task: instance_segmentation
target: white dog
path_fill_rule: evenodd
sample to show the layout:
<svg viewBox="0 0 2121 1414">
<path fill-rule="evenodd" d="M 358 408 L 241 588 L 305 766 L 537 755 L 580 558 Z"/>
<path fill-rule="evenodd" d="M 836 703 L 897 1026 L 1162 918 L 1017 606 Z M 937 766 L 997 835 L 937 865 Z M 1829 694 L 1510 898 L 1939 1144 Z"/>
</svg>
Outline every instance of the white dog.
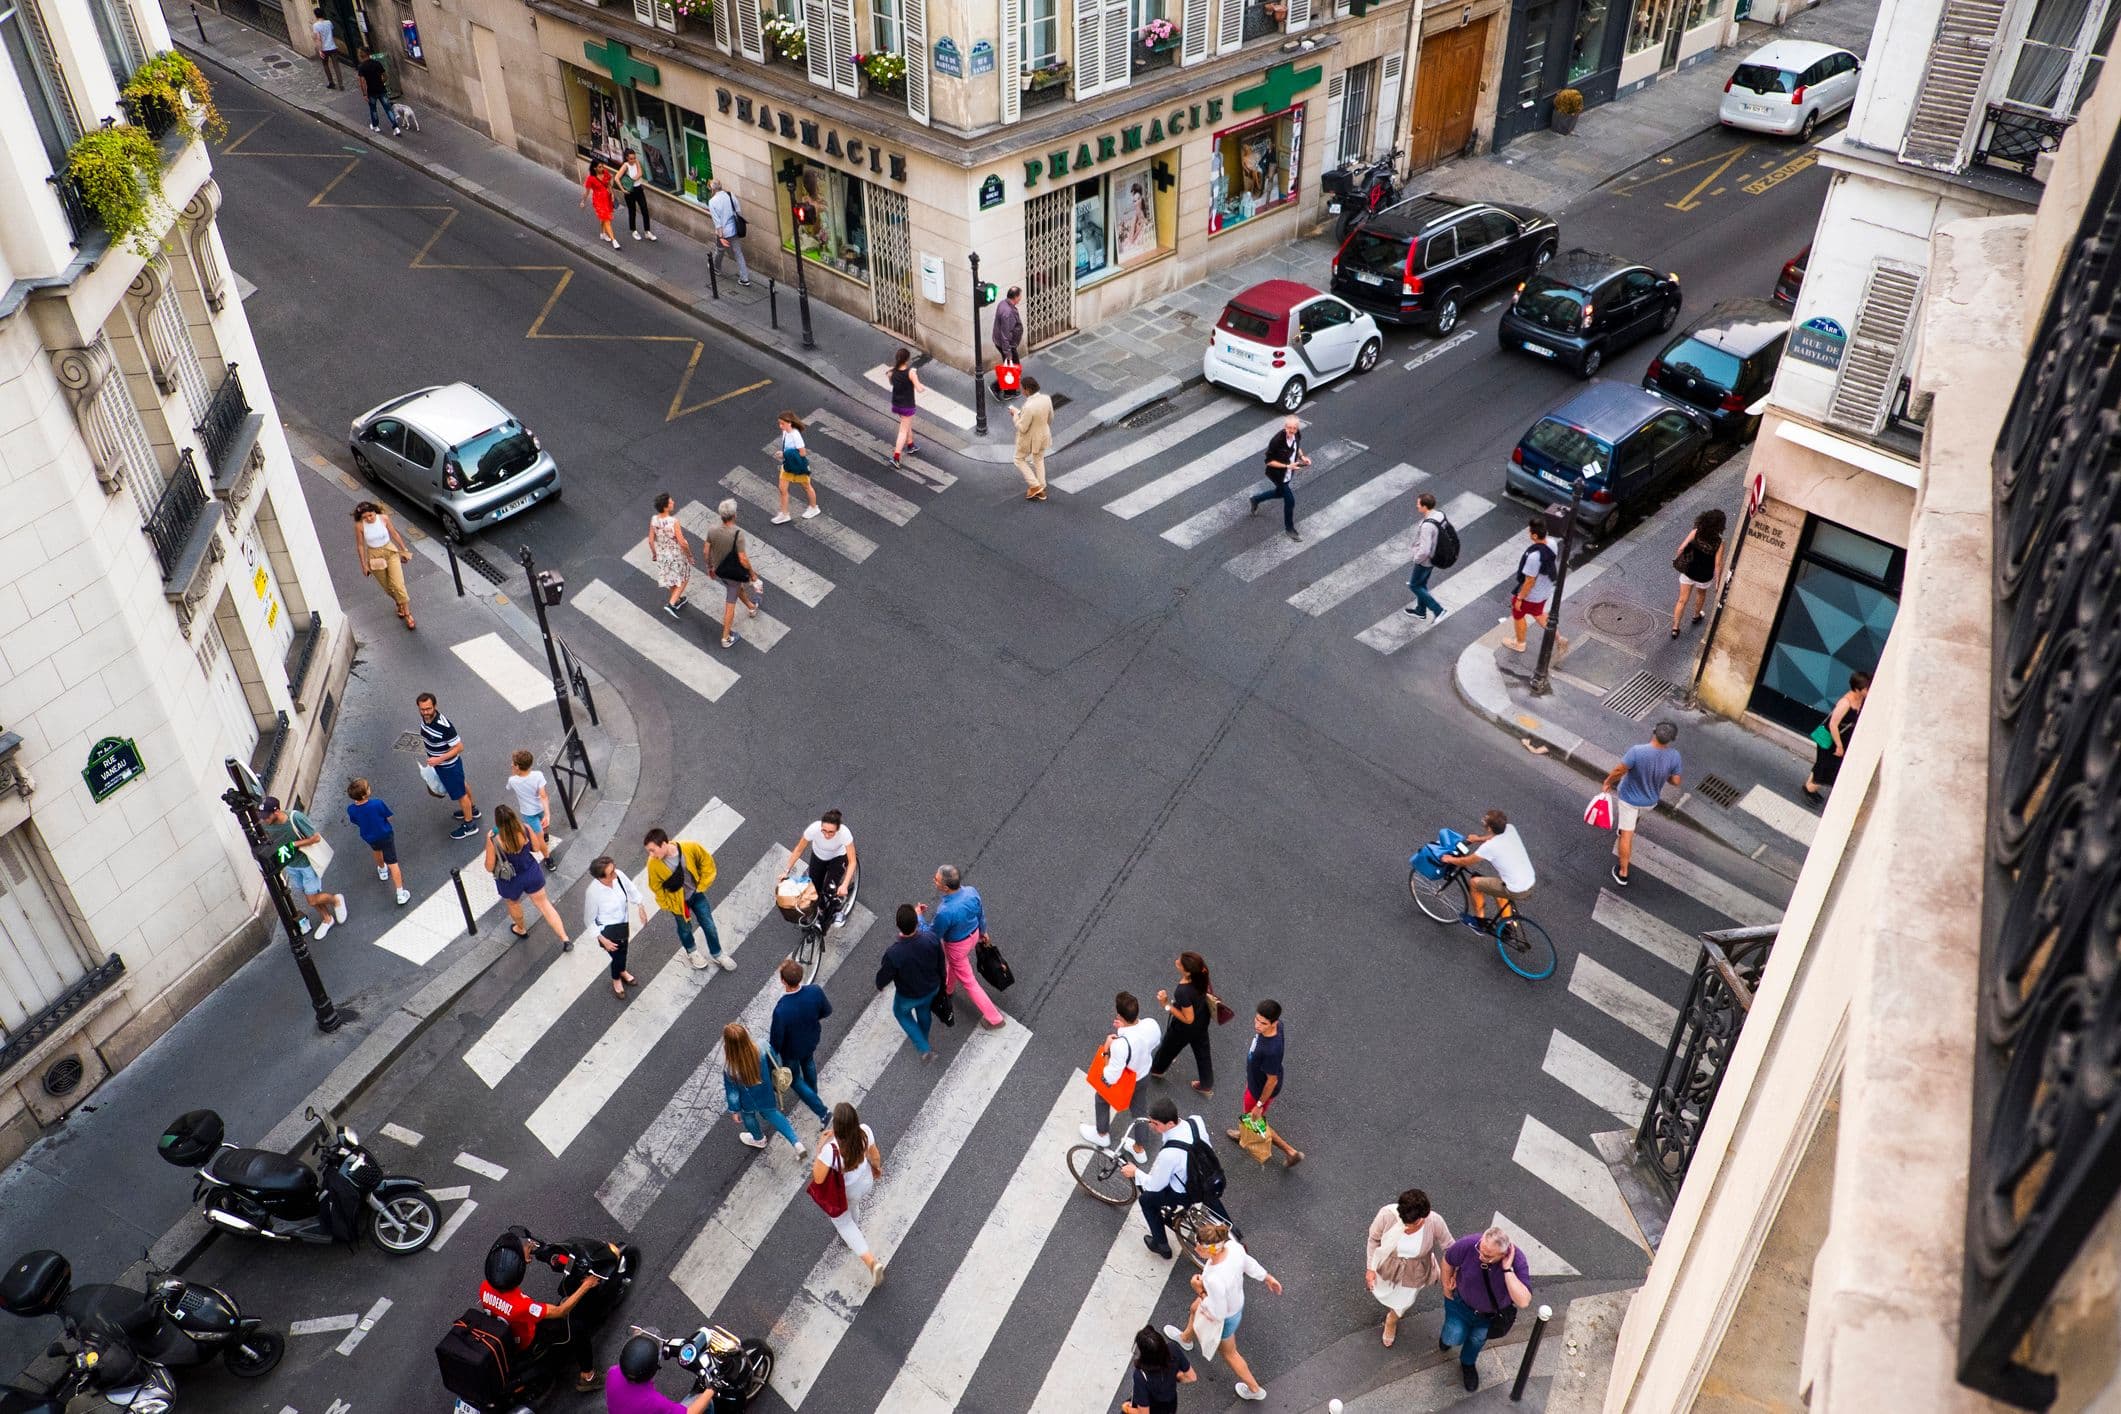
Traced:
<svg viewBox="0 0 2121 1414">
<path fill-rule="evenodd" d="M 394 125 L 402 130 L 420 131 L 420 125 L 415 111 L 410 105 L 402 101 L 395 101 L 390 105 Z"/>
</svg>

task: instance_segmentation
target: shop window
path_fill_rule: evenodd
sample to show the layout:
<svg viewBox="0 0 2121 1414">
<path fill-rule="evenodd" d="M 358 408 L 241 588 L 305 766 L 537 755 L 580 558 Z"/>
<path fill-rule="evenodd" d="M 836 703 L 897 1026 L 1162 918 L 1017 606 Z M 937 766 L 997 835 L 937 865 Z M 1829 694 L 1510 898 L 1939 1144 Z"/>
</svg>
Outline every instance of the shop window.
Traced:
<svg viewBox="0 0 2121 1414">
<path fill-rule="evenodd" d="M 1297 191 L 1304 109 L 1298 106 L 1241 127 L 1215 133 L 1209 173 L 1210 202 L 1209 230 L 1217 233 L 1292 201 Z"/>
<path fill-rule="evenodd" d="M 1687 29 L 1692 29 L 1719 16 L 1723 9 L 1723 0 L 1689 0 L 1685 25 Z"/>
<path fill-rule="evenodd" d="M 579 152 L 585 158 L 603 161 L 616 168 L 628 146 L 639 152 L 643 172 L 650 184 L 666 192 L 704 203 L 713 168 L 705 120 L 697 113 L 638 90 L 618 88 L 585 71 L 568 68 L 567 97 Z"/>
<path fill-rule="evenodd" d="M 1019 49 L 1021 71 L 1026 74 L 1056 67 L 1061 61 L 1059 0 L 1024 0 Z"/>
<path fill-rule="evenodd" d="M 1630 55 L 1664 45 L 1676 12 L 1682 8 L 1682 0 L 1636 0 L 1636 7 L 1632 16 L 1626 50 Z"/>
<path fill-rule="evenodd" d="M 667 191 L 677 191 L 681 185 L 678 159 L 681 125 L 677 118 L 678 109 L 649 94 L 637 93 L 633 95 L 635 114 L 630 130 L 641 158 L 643 172 L 652 184 Z"/>
<path fill-rule="evenodd" d="M 1906 551 L 1815 517 L 1807 523 L 1749 705 L 1752 710 L 1797 732 L 1809 732 L 1827 713 L 1846 688 L 1851 671 L 1874 672 L 1897 614 Z"/>
<path fill-rule="evenodd" d="M 772 147 L 773 165 L 777 171 L 792 158 L 802 170 L 795 187 L 798 195 L 817 212 L 815 218 L 798 231 L 792 219 L 787 185 L 777 185 L 777 207 L 782 248 L 864 284 L 869 282 L 869 246 L 863 182 L 843 172 L 808 161 L 799 154 Z"/>
<path fill-rule="evenodd" d="M 1177 205 L 1172 159 L 1159 157 L 1079 182 L 1074 186 L 1074 238 L 1076 283 L 1080 286 L 1139 266 L 1175 248 Z"/>
<path fill-rule="evenodd" d="M 1603 66 L 1606 37 L 1611 9 L 1611 0 L 1585 0 L 1578 14 L 1572 42 L 1568 73 L 1568 84 L 1578 84 Z M 1655 0 L 1641 0 L 1646 6 Z"/>
</svg>

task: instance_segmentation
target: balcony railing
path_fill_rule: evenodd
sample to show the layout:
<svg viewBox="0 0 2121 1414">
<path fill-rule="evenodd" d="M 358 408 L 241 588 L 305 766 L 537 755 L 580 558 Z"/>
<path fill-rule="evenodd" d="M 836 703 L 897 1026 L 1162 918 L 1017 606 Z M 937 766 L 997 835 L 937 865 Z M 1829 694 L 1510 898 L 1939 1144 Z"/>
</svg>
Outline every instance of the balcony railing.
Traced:
<svg viewBox="0 0 2121 1414">
<path fill-rule="evenodd" d="M 1677 1193 L 1689 1168 L 1772 947 L 1777 928 L 1771 925 L 1702 933 L 1701 952 L 1662 1067 L 1635 1140 L 1635 1148 L 1670 1201 Z"/>
<path fill-rule="evenodd" d="M 299 706 L 305 702 L 304 692 L 308 677 L 323 639 L 321 613 L 312 609 L 307 623 L 300 628 L 290 647 L 286 668 L 290 695 Z"/>
<path fill-rule="evenodd" d="M 90 971 L 50 1005 L 20 1028 L 6 1035 L 4 1044 L 0 1044 L 0 1075 L 12 1069 L 46 1040 L 56 1033 L 91 1001 L 119 980 L 126 970 L 120 955 L 114 954 Z"/>
<path fill-rule="evenodd" d="M 200 518 L 212 502 L 191 448 L 184 448 L 175 468 L 143 528 L 153 546 L 165 579 L 174 575 Z"/>
<path fill-rule="evenodd" d="M 238 376 L 237 366 L 231 362 L 227 367 L 223 380 L 212 396 L 205 414 L 195 430 L 206 452 L 209 466 L 219 473 L 244 423 L 251 410 Z"/>
<path fill-rule="evenodd" d="M 2062 137 L 2074 123 L 2074 118 L 2059 118 L 2043 113 L 2034 113 L 1997 103 L 1986 105 L 1986 113 L 1979 140 L 1972 159 L 1975 164 L 2015 168 L 2028 177 L 2035 177 L 2039 156 L 2058 150 Z"/>
<path fill-rule="evenodd" d="M 71 245 L 77 249 L 81 247 L 89 233 L 100 228 L 101 223 L 84 199 L 77 183 L 70 176 L 53 175 L 47 178 L 69 224 Z"/>
</svg>

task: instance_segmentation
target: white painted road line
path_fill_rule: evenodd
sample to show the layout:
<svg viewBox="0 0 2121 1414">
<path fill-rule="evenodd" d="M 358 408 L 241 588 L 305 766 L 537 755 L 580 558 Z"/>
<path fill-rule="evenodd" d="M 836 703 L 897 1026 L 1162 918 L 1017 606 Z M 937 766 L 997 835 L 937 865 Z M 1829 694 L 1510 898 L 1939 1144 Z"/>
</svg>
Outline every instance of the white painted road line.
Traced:
<svg viewBox="0 0 2121 1414">
<path fill-rule="evenodd" d="M 1316 618 L 1382 578 L 1410 572 L 1419 529 L 1417 524 L 1408 526 L 1374 548 L 1344 564 L 1290 596 L 1287 602 Z M 1493 502 L 1474 493 L 1462 493 L 1440 507 L 1447 520 L 1461 530 L 1493 508 Z"/>
<path fill-rule="evenodd" d="M 1050 486 L 1072 494 L 1087 490 L 1183 442 L 1245 409 L 1245 404 L 1233 398 L 1218 397 L 1204 406 L 1169 424 L 1146 429 L 1131 436 L 1125 444 L 1081 467 L 1052 479 Z"/>
<path fill-rule="evenodd" d="M 1012 1018 L 999 1031 L 977 1030 L 968 1036 L 891 1155 L 891 1160 L 864 1209 L 854 1212 L 872 1249 L 887 1267 L 1029 1041 L 1031 1032 Z M 821 1222 L 830 1245 L 774 1327 L 770 1342 L 778 1356 L 772 1384 L 792 1408 L 800 1408 L 870 1293 L 873 1283 L 860 1260 Z"/>
<path fill-rule="evenodd" d="M 790 513 L 794 518 L 787 525 L 855 563 L 863 562 L 878 549 L 875 543 L 827 514 L 805 519 L 801 513 L 804 498 L 791 494 Z M 778 510 L 778 487 L 739 465 L 723 477 L 721 483 L 738 497 L 771 515 Z M 760 536 L 755 532 L 749 538 L 755 540 Z"/>
<path fill-rule="evenodd" d="M 741 676 L 688 637 L 671 628 L 668 623 L 595 578 L 575 591 L 569 601 L 571 607 L 651 664 L 710 702 L 717 701 Z"/>
<path fill-rule="evenodd" d="M 881 466 L 889 468 L 898 475 L 930 490 L 942 491 L 955 484 L 955 475 L 917 460 L 893 464 L 891 460 L 891 444 L 861 428 L 820 409 L 812 411 L 805 419 L 806 427 L 874 457 Z"/>
<path fill-rule="evenodd" d="M 975 427 L 977 419 L 973 410 L 932 388 L 924 387 L 917 397 L 917 404 L 920 411 L 968 432 Z M 864 376 L 868 382 L 888 391 L 890 387 L 889 367 L 880 364 L 868 370 Z"/>
<path fill-rule="evenodd" d="M 831 581 L 809 569 L 746 529 L 741 541 L 741 547 L 758 575 L 768 586 L 785 592 L 807 607 L 815 608 L 834 587 Z M 719 516 L 701 502 L 688 502 L 680 513 L 681 523 L 703 542 L 709 530 L 719 525 Z M 700 572 L 712 577 L 712 567 L 703 565 Z"/>
<path fill-rule="evenodd" d="M 446 883 L 415 904 L 409 906 L 381 936 L 374 940 L 376 945 L 423 967 L 457 938 L 464 935 L 463 909 L 452 886 Z M 483 868 L 474 864 L 461 871 L 466 901 L 474 918 L 482 918 L 500 901 L 492 876 Z"/>
<path fill-rule="evenodd" d="M 1669 1043 L 1677 1018 L 1676 1008 L 1608 968 L 1587 954 L 1579 954 L 1572 969 L 1568 990 L 1659 1046 Z"/>
<path fill-rule="evenodd" d="M 679 522 L 694 538 L 691 547 L 695 562 L 687 592 L 691 613 L 684 618 L 702 618 L 709 631 L 716 634 L 722 605 L 722 584 L 703 561 L 705 532 L 719 524 L 719 518 L 699 502 L 691 502 L 679 511 Z M 762 610 L 758 615 L 741 614 L 737 621 L 742 627 L 740 640 L 761 651 L 770 651 L 789 631 L 788 625 Z M 652 580 L 657 573 L 648 553 L 645 536 L 633 543 L 623 559 Z M 751 536 L 744 537 L 744 552 L 751 553 Z M 658 592 L 668 595 L 658 584 Z"/>
<path fill-rule="evenodd" d="M 1552 1032 L 1542 1069 L 1549 1075 L 1624 1123 L 1631 1125 L 1640 1123 L 1650 1098 L 1650 1087 L 1596 1052 L 1557 1029 Z"/>
<path fill-rule="evenodd" d="M 506 1167 L 495 1164 L 468 1153 L 461 1152 L 452 1160 L 455 1165 L 484 1178 L 494 1181 L 500 1181 L 505 1179 L 509 1171 Z"/>
<path fill-rule="evenodd" d="M 1642 1236 L 1610 1170 L 1596 1153 L 1579 1146 L 1528 1114 L 1524 1120 L 1513 1156 L 1515 1162 L 1637 1246 L 1643 1246 Z"/>
<path fill-rule="evenodd" d="M 1426 478 L 1427 474 L 1403 462 L 1364 482 L 1316 512 L 1299 518 L 1299 527 L 1305 538 L 1300 543 L 1283 536 L 1273 537 L 1230 559 L 1224 566 L 1241 580 L 1252 582 L 1402 496 Z"/>
<path fill-rule="evenodd" d="M 1810 809 L 1762 785 L 1755 785 L 1740 798 L 1738 807 L 1759 819 L 1778 832 L 1808 847 L 1812 842 L 1819 824 L 1819 817 Z"/>
<path fill-rule="evenodd" d="M 1755 926 L 1780 922 L 1783 911 L 1706 869 L 1663 848 L 1638 831 L 1634 839 L 1631 867 L 1640 867 L 1742 925 Z"/>
<path fill-rule="evenodd" d="M 1253 467 L 1263 466 L 1262 458 L 1269 439 L 1282 424 L 1278 417 L 1268 423 L 1258 424 L 1188 462 L 1107 504 L 1104 508 L 1123 519 L 1133 519 L 1177 496 L 1211 480 L 1230 468 L 1241 464 Z"/>
<path fill-rule="evenodd" d="M 287 1330 L 289 1336 L 294 1337 L 350 1330 L 358 1324 L 360 1317 L 358 1312 L 333 1316 L 293 1321 L 289 1323 Z"/>
<path fill-rule="evenodd" d="M 548 675 L 515 650 L 497 633 L 490 632 L 472 639 L 451 645 L 451 652 L 520 713 L 552 702 L 551 680 Z"/>
<path fill-rule="evenodd" d="M 1496 604 L 1505 616 L 1509 607 L 1505 585 L 1530 541 L 1514 537 L 1441 581 L 1431 581 L 1431 593 L 1450 615 L 1486 600 Z M 1356 636 L 1359 641 L 1387 654 L 1399 651 L 1441 622 L 1432 618 L 1416 618 L 1397 610 Z M 1574 596 L 1602 574 L 1603 561 L 1571 568 L 1565 591 Z M 1581 600 L 1565 600 L 1564 609 Z M 1538 632 L 1536 623 L 1527 632 Z"/>
<path fill-rule="evenodd" d="M 845 469 L 813 452 L 810 456 L 813 480 L 828 492 L 853 503 L 897 526 L 904 526 L 920 511 L 918 505 L 861 477 L 858 473 Z"/>
<path fill-rule="evenodd" d="M 394 1123 L 385 1123 L 378 1132 L 383 1136 L 408 1147 L 416 1147 L 423 1141 L 424 1135 Z"/>
<path fill-rule="evenodd" d="M 1125 1374 L 1135 1332 L 1151 1321 L 1173 1271 L 1182 1263 L 1153 1255 L 1142 1242 L 1146 1232 L 1136 1211 L 1130 1206 L 1086 1296 L 1029 1410 L 1029 1414 L 1080 1414 L 1084 1410 L 1109 1408 Z"/>
<path fill-rule="evenodd" d="M 477 1201 L 467 1199 L 454 1209 L 426 1250 L 430 1252 L 440 1252 L 447 1246 L 450 1240 L 479 1207 Z"/>
<path fill-rule="evenodd" d="M 1241 490 L 1234 495 L 1216 503 L 1162 532 L 1162 538 L 1183 548 L 1191 548 L 1218 534 L 1236 527 L 1253 513 L 1248 490 Z M 1335 465 L 1367 450 L 1366 444 L 1340 439 L 1328 443 L 1313 456 L 1313 466 L 1299 476 L 1298 529 L 1303 526 L 1302 494 L 1311 481 Z M 1262 504 L 1258 514 L 1278 520 L 1282 509 L 1280 501 Z"/>
<path fill-rule="evenodd" d="M 526 1126 L 554 1157 L 562 1155 L 710 983 L 724 974 L 718 966 L 695 969 L 688 954 L 680 948 L 632 999 L 526 1120 Z M 724 956 L 734 956 L 746 936 L 774 909 L 774 891 L 787 853 L 776 848 L 768 851 L 723 899 L 716 911 L 717 930 L 728 929 L 722 943 Z"/>
<path fill-rule="evenodd" d="M 1701 950 L 1698 942 L 1687 934 L 1622 898 L 1609 889 L 1601 888 L 1592 910 L 1593 922 L 1678 969 L 1691 973 Z"/>
<path fill-rule="evenodd" d="M 1080 1069 L 1071 1076 L 930 1315 L 879 1408 L 898 1414 L 950 1414 L 958 1405 L 1037 1260 L 1075 1186 L 1066 1164 L 1067 1149 L 1079 1140 L 1084 1074 Z"/>
<path fill-rule="evenodd" d="M 803 1191 L 811 1170 L 809 1161 L 798 1161 L 784 1143 L 773 1142 L 755 1157 L 671 1270 L 671 1279 L 703 1316 L 712 1317 L 792 1200 Z M 859 1107 L 905 1042 L 891 1009 L 889 992 L 876 996 L 828 1058 L 819 1075 L 819 1093 Z M 772 1002 L 783 993 L 777 978 L 772 978 Z"/>
<path fill-rule="evenodd" d="M 336 1353 L 342 1356 L 350 1356 L 376 1324 L 388 1311 L 394 1303 L 388 1297 L 379 1297 L 355 1327 L 336 1348 Z"/>
<path fill-rule="evenodd" d="M 1531 1275 L 1535 1277 L 1575 1277 L 1581 1275 L 1577 1269 L 1536 1238 L 1521 1224 L 1509 1219 L 1498 1210 L 1492 1215 L 1491 1225 L 1505 1228 L 1511 1235 L 1513 1243 L 1524 1250 Z"/>
<path fill-rule="evenodd" d="M 585 929 L 576 939 L 576 949 L 559 954 L 466 1051 L 463 1060 L 491 1088 L 498 1084 L 555 1022 L 598 977 L 608 975 L 608 957 L 597 944 L 594 930 Z M 715 796 L 673 836 L 677 839 L 698 841 L 712 853 L 742 825 L 743 817 Z M 648 895 L 645 869 L 634 876 L 634 882 L 645 899 Z"/>
<path fill-rule="evenodd" d="M 440 1203 L 459 1201 L 469 1197 L 470 1189 L 469 1185 L 454 1185 L 443 1187 L 431 1187 L 427 1190 L 430 1196 Z"/>
<path fill-rule="evenodd" d="M 1432 344 L 1421 352 L 1404 361 L 1403 370 L 1412 371 L 1438 358 L 1478 336 L 1478 331 L 1470 327 L 1462 327 L 1447 338 Z"/>
</svg>

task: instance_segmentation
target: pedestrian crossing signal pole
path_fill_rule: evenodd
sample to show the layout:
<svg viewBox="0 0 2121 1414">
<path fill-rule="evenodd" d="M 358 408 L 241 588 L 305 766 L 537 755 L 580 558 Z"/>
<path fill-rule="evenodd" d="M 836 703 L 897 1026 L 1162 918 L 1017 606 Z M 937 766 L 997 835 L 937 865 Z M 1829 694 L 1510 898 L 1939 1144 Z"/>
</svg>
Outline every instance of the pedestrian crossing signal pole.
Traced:
<svg viewBox="0 0 2121 1414">
<path fill-rule="evenodd" d="M 808 296 L 805 263 L 801 247 L 805 226 L 817 221 L 817 209 L 814 204 L 800 200 L 797 195 L 797 185 L 803 171 L 802 163 L 791 157 L 779 168 L 778 177 L 788 191 L 792 225 L 795 235 L 794 243 L 802 348 L 815 348 Z"/>
<path fill-rule="evenodd" d="M 1554 584 L 1536 666 L 1529 686 L 1532 694 L 1542 696 L 1551 694 L 1551 668 L 1558 638 L 1564 587 L 1585 484 L 1582 476 L 1575 479 L 1561 529 Z M 1550 529 L 1562 507 L 1548 506 L 1546 514 Z"/>
<path fill-rule="evenodd" d="M 537 571 L 530 547 L 519 546 L 518 558 L 530 581 L 531 597 L 544 646 L 563 733 L 562 751 L 569 770 L 580 774 L 592 789 L 598 784 L 574 719 L 567 678 L 561 669 L 558 650 L 549 623 L 547 609 L 561 604 L 565 588 L 564 578 L 553 571 Z"/>
<path fill-rule="evenodd" d="M 309 948 L 282 872 L 294 853 L 294 847 L 275 845 L 266 835 L 260 814 L 264 792 L 256 776 L 242 763 L 231 756 L 223 762 L 234 787 L 220 797 L 237 819 L 247 845 L 264 878 L 267 892 L 282 926 L 314 1010 L 318 1031 L 330 1034 L 358 1016 L 354 1010 L 337 1008 L 328 994 Z"/>
<path fill-rule="evenodd" d="M 984 362 L 981 321 L 984 308 L 995 301 L 996 287 L 991 283 L 982 283 L 979 276 L 980 256 L 975 252 L 969 254 L 974 303 L 972 315 L 974 354 L 973 374 L 975 393 L 975 434 L 984 437 L 988 431 Z"/>
</svg>

